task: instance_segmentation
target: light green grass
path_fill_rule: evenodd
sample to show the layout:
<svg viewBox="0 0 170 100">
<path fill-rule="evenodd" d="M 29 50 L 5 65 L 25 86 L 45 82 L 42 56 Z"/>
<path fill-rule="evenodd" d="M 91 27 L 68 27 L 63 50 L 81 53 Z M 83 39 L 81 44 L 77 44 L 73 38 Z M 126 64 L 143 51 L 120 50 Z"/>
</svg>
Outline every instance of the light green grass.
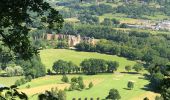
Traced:
<svg viewBox="0 0 170 100">
<path fill-rule="evenodd" d="M 131 98 L 135 97 L 146 92 L 147 91 L 140 89 L 144 87 L 144 85 L 148 84 L 148 81 L 146 80 L 140 79 L 138 78 L 143 76 L 137 75 L 130 75 L 126 74 L 123 76 L 119 76 L 119 77 L 115 75 L 102 75 L 90 76 L 89 79 L 91 78 L 92 79 L 103 79 L 105 80 L 100 83 L 96 85 L 91 89 L 89 90 L 79 91 L 67 92 L 68 100 L 71 100 L 73 98 L 81 98 L 79 97 L 83 98 L 88 97 L 88 98 L 92 97 L 95 98 L 99 97 L 101 99 L 105 98 L 108 94 L 108 93 L 111 88 L 115 88 L 119 91 L 122 98 L 121 100 L 131 100 Z M 127 88 L 127 83 L 130 79 L 131 80 L 135 81 L 135 88 L 132 90 L 128 90 L 124 88 Z M 86 77 L 88 77 L 87 75 Z"/>
<path fill-rule="evenodd" d="M 81 62 L 85 59 L 93 58 L 102 59 L 106 60 L 117 61 L 119 62 L 119 66 L 118 71 L 124 71 L 124 67 L 127 65 L 132 65 L 132 66 L 136 63 L 133 61 L 127 60 L 126 58 L 115 56 L 117 55 L 109 55 L 97 53 L 91 52 L 80 52 L 72 50 L 60 49 L 44 49 L 46 50 L 41 50 L 40 52 L 40 56 L 43 64 L 45 65 L 47 69 L 52 69 L 53 63 L 58 60 L 61 59 L 67 61 L 71 61 L 76 64 L 79 65 L 80 65 Z"/>
<path fill-rule="evenodd" d="M 5 86 L 9 86 L 14 85 L 15 81 L 23 77 L 21 76 L 17 76 L 15 77 L 0 77 L 0 84 L 4 85 Z"/>
<path fill-rule="evenodd" d="M 136 74 L 135 75 L 131 74 L 101 74 L 97 75 L 90 76 L 86 75 L 81 75 L 83 78 L 85 82 L 89 82 L 92 80 L 96 81 L 101 80 L 101 81 L 95 84 L 91 89 L 87 89 L 88 86 L 86 84 L 86 89 L 85 89 L 82 91 L 76 91 L 78 90 L 72 91 L 67 91 L 67 100 L 72 100 L 72 98 L 80 98 L 84 99 L 85 97 L 90 98 L 92 97 L 95 98 L 99 97 L 101 99 L 105 98 L 108 94 L 108 93 L 111 88 L 115 88 L 118 89 L 120 94 L 122 98 L 121 100 L 130 100 L 133 98 L 135 98 L 147 92 L 148 91 L 141 89 L 150 82 L 147 82 L 149 81 L 142 79 L 144 78 L 142 75 Z M 48 76 L 34 80 L 30 83 L 29 84 L 31 87 L 42 86 L 53 84 L 61 84 L 61 75 L 57 75 L 53 76 Z M 132 90 L 127 90 L 127 82 L 130 81 L 134 81 L 135 85 L 134 89 Z M 76 76 L 77 77 L 79 75 L 68 75 L 70 81 L 71 78 Z M 31 97 L 30 100 L 36 100 L 36 98 L 37 96 L 32 97 L 30 96 Z M 26 85 L 25 85 L 21 87 L 24 88 L 25 88 Z M 144 97 L 142 98 L 138 98 L 142 100 Z M 37 83 L 40 83 L 38 86 Z M 50 91 L 50 88 L 49 89 Z"/>
</svg>

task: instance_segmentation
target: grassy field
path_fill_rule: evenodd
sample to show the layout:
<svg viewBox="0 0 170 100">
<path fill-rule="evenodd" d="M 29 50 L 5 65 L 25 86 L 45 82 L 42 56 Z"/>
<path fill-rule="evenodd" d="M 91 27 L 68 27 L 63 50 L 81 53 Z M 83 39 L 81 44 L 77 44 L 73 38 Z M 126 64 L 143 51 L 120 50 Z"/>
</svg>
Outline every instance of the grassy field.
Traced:
<svg viewBox="0 0 170 100">
<path fill-rule="evenodd" d="M 0 77 L 0 84 L 4 85 L 5 86 L 10 86 L 14 84 L 16 80 L 21 79 L 19 78 L 23 78 L 21 76 L 18 76 L 14 77 Z"/>
<path fill-rule="evenodd" d="M 51 69 L 54 62 L 60 59 L 67 61 L 71 61 L 76 64 L 79 65 L 84 59 L 95 58 L 108 60 L 117 61 L 119 62 L 119 67 L 118 71 L 124 71 L 124 66 L 128 65 L 132 65 L 133 66 L 136 62 L 128 60 L 122 57 L 120 57 L 113 55 L 109 55 L 97 53 L 87 52 L 80 52 L 72 50 L 60 49 L 46 49 L 41 51 L 40 50 L 40 55 L 42 62 L 46 67 L 48 70 L 48 68 Z"/>
<path fill-rule="evenodd" d="M 84 52 L 80 52 L 72 50 L 60 49 L 47 49 L 45 50 L 40 51 L 40 55 L 43 63 L 44 63 L 47 68 L 51 68 L 51 65 L 52 67 L 54 61 L 61 59 L 68 61 L 72 61 L 76 64 L 79 65 L 82 60 L 90 58 L 99 58 L 103 59 L 108 60 L 118 61 L 120 65 L 119 70 L 114 74 L 100 74 L 91 76 L 87 75 L 68 75 L 69 80 L 73 77 L 75 77 L 82 76 L 84 80 L 86 87 L 87 88 L 82 91 L 67 91 L 67 100 L 72 100 L 72 98 L 80 98 L 84 99 L 85 97 L 89 98 L 93 97 L 94 99 L 98 97 L 101 99 L 105 98 L 108 94 L 108 93 L 111 88 L 115 88 L 118 89 L 122 98 L 121 100 L 141 100 L 146 96 L 150 98 L 150 100 L 153 100 L 156 95 L 159 95 L 152 92 L 148 91 L 144 89 L 147 84 L 149 84 L 149 81 L 144 79 L 144 76 L 141 74 L 134 74 L 120 73 L 119 71 L 124 71 L 124 66 L 127 65 L 133 65 L 136 63 L 133 61 L 131 61 L 121 57 L 110 55 L 96 53 Z M 25 93 L 29 96 L 30 100 L 37 100 L 37 96 L 38 94 L 43 92 L 46 90 L 51 90 L 51 88 L 55 88 L 62 89 L 67 88 L 71 85 L 69 83 L 65 83 L 61 82 L 62 75 L 53 75 L 51 76 L 47 76 L 38 78 L 31 81 L 19 87 L 19 91 L 21 91 Z M 14 84 L 17 79 L 22 78 L 20 77 L 0 77 L 0 84 L 2 84 L 8 86 Z M 135 85 L 134 89 L 132 90 L 128 90 L 127 87 L 127 82 L 129 81 L 134 81 Z M 88 85 L 91 81 L 95 85 L 91 89 L 87 89 Z M 31 88 L 26 88 L 29 84 Z"/>
<path fill-rule="evenodd" d="M 80 75 L 84 78 L 84 82 L 87 87 L 90 82 L 93 82 L 94 85 L 95 86 L 90 89 L 86 89 L 82 91 L 72 91 L 66 92 L 67 94 L 67 100 L 72 100 L 72 98 L 77 98 L 77 99 L 81 97 L 82 99 L 86 97 L 89 98 L 94 97 L 92 98 L 96 98 L 98 97 L 101 99 L 105 98 L 107 96 L 108 92 L 111 88 L 115 88 L 118 89 L 122 98 L 121 100 L 141 100 L 146 96 L 150 98 L 150 100 L 153 100 L 156 94 L 152 92 L 147 91 L 144 89 L 146 84 L 150 83 L 146 80 L 142 78 L 144 78 L 142 75 L 138 74 L 132 75 L 134 74 L 126 74 L 118 73 L 116 74 L 103 74 L 91 76 L 84 75 Z M 31 82 L 24 85 L 20 87 L 22 89 L 19 91 L 22 91 L 26 93 L 30 96 L 30 100 L 36 100 L 37 96 L 36 94 L 39 93 L 46 91 L 44 90 L 49 90 L 52 88 L 64 89 L 66 86 L 68 89 L 69 85 L 69 84 L 62 83 L 61 80 L 61 75 L 58 75 L 54 76 L 48 76 L 36 79 Z M 133 90 L 128 90 L 127 87 L 127 82 L 129 81 L 134 81 L 135 85 L 135 86 Z M 76 76 L 76 77 L 79 75 L 68 75 L 69 79 Z M 28 84 L 32 87 L 29 89 L 25 88 Z"/>
</svg>

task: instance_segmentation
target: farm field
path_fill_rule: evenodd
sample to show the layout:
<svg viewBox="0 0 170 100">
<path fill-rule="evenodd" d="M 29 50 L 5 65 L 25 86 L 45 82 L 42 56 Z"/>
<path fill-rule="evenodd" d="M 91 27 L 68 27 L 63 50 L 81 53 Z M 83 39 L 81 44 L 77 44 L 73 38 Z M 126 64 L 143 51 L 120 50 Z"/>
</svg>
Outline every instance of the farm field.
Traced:
<svg viewBox="0 0 170 100">
<path fill-rule="evenodd" d="M 45 49 L 40 51 L 40 55 L 42 62 L 46 67 L 46 69 L 52 69 L 53 63 L 58 60 L 61 59 L 67 61 L 71 61 L 76 64 L 79 65 L 84 59 L 95 58 L 107 60 L 117 61 L 119 62 L 119 66 L 118 71 L 124 71 L 124 67 L 127 65 L 132 65 L 132 66 L 137 62 L 128 60 L 126 58 L 120 57 L 113 55 L 109 55 L 103 54 L 92 52 L 80 52 L 72 50 L 60 49 Z"/>
<path fill-rule="evenodd" d="M 105 98 L 108 94 L 108 92 L 111 88 L 115 88 L 118 89 L 122 98 L 121 100 L 140 100 L 147 96 L 151 99 L 149 100 L 153 100 L 156 95 L 155 93 L 147 91 L 144 89 L 146 84 L 150 83 L 147 80 L 143 79 L 143 76 L 139 74 L 134 75 L 132 74 L 127 74 L 118 73 L 114 74 L 101 74 L 92 76 L 82 75 L 81 76 L 83 77 L 86 88 L 90 82 L 93 82 L 94 86 L 90 89 L 86 89 L 81 91 L 67 91 L 67 100 L 72 100 L 72 98 L 77 98 L 77 99 L 81 97 L 82 99 L 86 97 L 89 98 L 94 97 L 92 98 L 96 98 L 98 97 L 101 99 Z M 68 89 L 69 85 L 70 84 L 62 83 L 61 80 L 62 75 L 58 75 L 54 76 L 48 76 L 36 79 L 20 87 L 22 89 L 19 91 L 22 91 L 28 94 L 29 95 L 31 100 L 33 100 L 37 98 L 36 94 L 39 93 L 46 91 L 44 90 L 49 90 L 52 88 L 64 89 L 66 86 Z M 129 81 L 134 81 L 135 85 L 134 89 L 132 90 L 130 90 L 126 89 L 128 80 Z M 80 75 L 68 75 L 69 79 L 76 76 L 76 77 Z M 25 88 L 28 84 L 32 87 L 29 89 Z"/>
</svg>

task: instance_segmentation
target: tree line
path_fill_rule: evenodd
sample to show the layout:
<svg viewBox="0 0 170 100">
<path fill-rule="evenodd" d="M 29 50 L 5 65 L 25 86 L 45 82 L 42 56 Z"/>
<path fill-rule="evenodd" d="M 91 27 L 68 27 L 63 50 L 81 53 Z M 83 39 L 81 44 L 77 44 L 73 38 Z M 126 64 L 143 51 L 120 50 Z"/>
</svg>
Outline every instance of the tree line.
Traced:
<svg viewBox="0 0 170 100">
<path fill-rule="evenodd" d="M 119 63 L 116 61 L 108 61 L 101 59 L 96 59 L 90 58 L 92 59 L 85 59 L 85 60 L 81 62 L 80 67 L 79 67 L 70 61 L 70 62 L 65 61 L 61 60 L 59 60 L 55 62 L 54 61 L 53 67 L 52 67 L 54 71 L 58 74 L 63 74 L 78 73 L 82 73 L 82 72 L 86 74 L 94 75 L 98 73 L 111 73 L 115 71 L 116 71 L 119 66 Z"/>
</svg>

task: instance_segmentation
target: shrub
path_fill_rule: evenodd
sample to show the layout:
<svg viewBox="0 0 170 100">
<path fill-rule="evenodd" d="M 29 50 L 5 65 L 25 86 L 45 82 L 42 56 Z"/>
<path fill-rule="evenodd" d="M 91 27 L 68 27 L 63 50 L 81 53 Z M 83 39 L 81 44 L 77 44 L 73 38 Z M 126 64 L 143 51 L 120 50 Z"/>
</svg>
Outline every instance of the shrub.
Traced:
<svg viewBox="0 0 170 100">
<path fill-rule="evenodd" d="M 118 91 L 119 90 L 112 88 L 114 89 L 110 89 L 109 94 L 106 98 L 107 99 L 117 100 L 121 99 L 121 97 Z"/>
<path fill-rule="evenodd" d="M 51 75 L 52 73 L 52 72 L 49 68 L 47 71 L 48 75 Z"/>
<path fill-rule="evenodd" d="M 73 77 L 72 79 L 71 77 L 71 82 L 73 82 L 77 83 L 78 81 L 79 80 L 75 77 Z"/>
<path fill-rule="evenodd" d="M 31 86 L 29 84 L 25 87 L 29 89 Z"/>
<path fill-rule="evenodd" d="M 79 83 L 78 84 L 80 89 L 84 89 L 85 87 L 85 85 L 83 81 L 79 81 Z"/>
<path fill-rule="evenodd" d="M 129 72 L 129 70 L 130 72 L 132 68 L 130 67 L 132 66 L 127 65 L 126 67 L 125 65 L 125 70 Z"/>
<path fill-rule="evenodd" d="M 89 84 L 89 89 L 93 87 L 93 83 L 91 81 Z"/>
<path fill-rule="evenodd" d="M 63 82 L 68 83 L 69 81 L 68 77 L 65 75 L 64 74 L 61 80 Z"/>
<path fill-rule="evenodd" d="M 29 75 L 24 78 L 28 81 L 26 82 L 31 82 L 32 78 L 32 76 L 30 75 Z"/>
<path fill-rule="evenodd" d="M 129 81 L 127 85 L 127 86 L 129 89 L 133 89 L 134 87 L 134 82 L 130 81 Z"/>
<path fill-rule="evenodd" d="M 74 100 L 76 100 L 76 98 L 71 99 Z"/>
</svg>

